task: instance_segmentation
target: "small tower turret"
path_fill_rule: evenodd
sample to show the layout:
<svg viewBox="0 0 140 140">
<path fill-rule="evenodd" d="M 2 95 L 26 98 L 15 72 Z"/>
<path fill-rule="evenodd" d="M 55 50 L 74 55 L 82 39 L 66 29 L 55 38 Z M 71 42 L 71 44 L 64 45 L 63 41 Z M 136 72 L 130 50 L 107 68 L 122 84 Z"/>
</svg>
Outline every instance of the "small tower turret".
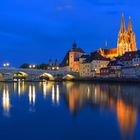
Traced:
<svg viewBox="0 0 140 140">
<path fill-rule="evenodd" d="M 58 60 L 57 58 L 55 61 L 55 66 L 58 66 L 59 65 Z"/>
<path fill-rule="evenodd" d="M 49 66 L 52 66 L 53 65 L 52 60 L 50 57 L 49 62 Z"/>
</svg>

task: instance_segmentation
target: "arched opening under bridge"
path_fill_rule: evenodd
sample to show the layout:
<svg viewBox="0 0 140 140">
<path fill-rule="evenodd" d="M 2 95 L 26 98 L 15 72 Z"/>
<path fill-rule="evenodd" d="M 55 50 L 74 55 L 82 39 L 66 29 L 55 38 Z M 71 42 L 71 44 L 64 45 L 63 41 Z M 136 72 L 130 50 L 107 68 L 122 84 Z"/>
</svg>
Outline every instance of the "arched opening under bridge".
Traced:
<svg viewBox="0 0 140 140">
<path fill-rule="evenodd" d="M 76 76 L 69 74 L 66 75 L 62 78 L 65 80 L 73 80 L 77 77 Z"/>
<path fill-rule="evenodd" d="M 28 74 L 24 72 L 18 72 L 13 75 L 13 80 L 16 81 L 24 81 L 28 79 Z"/>
<path fill-rule="evenodd" d="M 55 79 L 53 75 L 49 73 L 45 73 L 41 74 L 39 78 L 41 78 L 39 79 L 43 81 L 54 80 Z"/>
</svg>

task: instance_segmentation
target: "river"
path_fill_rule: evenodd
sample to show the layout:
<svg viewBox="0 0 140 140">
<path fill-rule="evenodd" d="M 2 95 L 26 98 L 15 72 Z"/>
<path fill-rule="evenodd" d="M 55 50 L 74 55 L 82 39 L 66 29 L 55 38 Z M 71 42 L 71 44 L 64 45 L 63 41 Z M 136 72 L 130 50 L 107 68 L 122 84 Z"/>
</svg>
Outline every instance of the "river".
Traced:
<svg viewBox="0 0 140 140">
<path fill-rule="evenodd" d="M 138 140 L 140 139 L 140 84 L 116 84 L 118 83 L 110 84 L 105 83 L 69 82 L 39 82 L 33 83 L 19 82 L 17 83 L 0 83 L 0 139 L 5 140 L 72 140 L 127 140 L 131 139 Z"/>
</svg>

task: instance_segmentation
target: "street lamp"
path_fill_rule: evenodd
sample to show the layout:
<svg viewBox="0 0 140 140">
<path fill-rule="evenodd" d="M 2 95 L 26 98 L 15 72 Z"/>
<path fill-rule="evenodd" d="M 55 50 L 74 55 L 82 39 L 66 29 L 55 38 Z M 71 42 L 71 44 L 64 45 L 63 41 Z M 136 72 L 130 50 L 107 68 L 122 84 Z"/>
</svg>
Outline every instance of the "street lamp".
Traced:
<svg viewBox="0 0 140 140">
<path fill-rule="evenodd" d="M 29 64 L 29 68 L 32 68 L 31 64 L 30 66 Z"/>
<path fill-rule="evenodd" d="M 30 70 L 32 67 L 33 69 L 37 66 L 35 65 L 29 65 Z"/>
<path fill-rule="evenodd" d="M 34 68 L 37 66 L 35 65 L 31 66 Z"/>
<path fill-rule="evenodd" d="M 3 67 L 9 67 L 11 65 L 9 63 L 5 63 L 4 62 Z"/>
<path fill-rule="evenodd" d="M 3 64 L 3 67 L 6 67 L 6 64 Z"/>
<path fill-rule="evenodd" d="M 8 68 L 10 65 L 9 63 L 6 64 Z"/>
</svg>

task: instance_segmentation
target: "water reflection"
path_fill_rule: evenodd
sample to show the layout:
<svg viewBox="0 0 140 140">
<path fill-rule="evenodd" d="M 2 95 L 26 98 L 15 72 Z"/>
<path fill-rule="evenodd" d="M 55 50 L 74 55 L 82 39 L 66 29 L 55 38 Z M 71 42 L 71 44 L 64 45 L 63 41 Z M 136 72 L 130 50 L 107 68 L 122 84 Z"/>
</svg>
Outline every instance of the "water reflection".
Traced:
<svg viewBox="0 0 140 140">
<path fill-rule="evenodd" d="M 128 86 L 125 87 L 125 85 L 121 87 L 120 85 L 96 84 L 89 84 L 91 85 L 83 84 L 78 84 L 73 87 L 69 88 L 68 92 L 69 93 L 64 95 L 66 96 L 65 98 L 68 103 L 70 111 L 72 112 L 74 116 L 79 112 L 87 105 L 87 106 L 91 106 L 94 109 L 96 107 L 100 108 L 101 112 L 103 109 L 105 112 L 106 108 L 107 108 L 111 110 L 117 114 L 118 123 L 119 125 L 122 137 L 122 139 L 126 139 L 126 138 L 128 134 L 130 138 L 133 139 L 134 131 L 136 126 L 137 120 L 137 108 L 140 104 L 140 100 L 136 102 L 135 102 L 137 97 L 138 98 L 140 99 L 138 94 L 133 94 L 135 89 L 135 87 L 129 91 L 129 95 L 127 92 L 127 96 L 125 96 L 127 91 L 125 88 L 129 90 Z M 137 92 L 138 93 L 139 89 Z"/>
<path fill-rule="evenodd" d="M 55 101 L 55 89 L 53 84 L 52 89 L 52 103 L 56 102 Z"/>
<path fill-rule="evenodd" d="M 118 121 L 118 126 L 120 129 L 121 134 L 123 139 L 127 137 L 133 138 L 138 117 L 138 110 L 140 107 L 140 97 L 139 93 L 140 87 L 138 86 L 123 85 L 117 84 L 92 84 L 67 82 L 63 83 L 44 82 L 38 83 L 32 83 L 16 82 L 18 83 L 8 84 L 4 83 L 0 85 L 0 91 L 2 91 L 2 103 L 3 111 L 8 113 L 10 110 L 10 102 L 10 98 L 17 95 L 21 97 L 21 93 L 25 98 L 27 92 L 28 96 L 29 105 L 35 108 L 36 100 L 41 96 L 45 97 L 42 99 L 50 99 L 51 97 L 51 102 L 55 105 L 63 105 L 60 99 L 62 98 L 72 115 L 76 117 L 79 113 L 81 111 L 85 108 L 88 107 L 92 108 L 93 110 L 98 109 L 103 113 L 109 110 L 113 113 L 116 114 L 116 117 Z M 14 94 L 10 96 L 9 91 L 16 94 Z M 47 103 L 47 100 L 43 100 L 46 101 Z"/>
<path fill-rule="evenodd" d="M 52 85 L 52 103 L 55 104 L 55 103 L 59 104 L 60 98 L 60 94 L 59 96 L 60 92 L 59 85 Z"/>
<path fill-rule="evenodd" d="M 59 93 L 60 88 L 59 90 L 59 85 L 57 85 L 56 88 L 56 101 L 59 105 L 60 95 L 59 97 L 60 91 Z"/>
<path fill-rule="evenodd" d="M 117 115 L 119 124 L 122 134 L 123 139 L 125 139 L 127 134 L 131 135 L 129 136 L 132 137 L 133 137 L 134 131 L 136 125 L 137 117 L 137 111 L 135 107 L 125 104 L 122 99 L 121 99 L 117 101 Z"/>
<path fill-rule="evenodd" d="M 26 92 L 27 86 L 24 81 L 17 81 L 19 82 L 15 82 L 13 83 L 14 89 L 15 94 L 17 92 L 19 96 L 22 94 L 24 94 Z"/>
<path fill-rule="evenodd" d="M 10 102 L 9 89 L 8 85 L 6 85 L 4 84 L 2 98 L 2 103 L 3 111 L 8 114 L 10 110 Z"/>
<path fill-rule="evenodd" d="M 34 105 L 33 106 L 35 105 L 36 97 L 35 85 L 31 85 L 33 84 L 29 85 L 29 101 L 30 105 Z"/>
<path fill-rule="evenodd" d="M 51 94 L 52 90 L 53 83 L 49 82 L 47 82 L 43 81 L 45 82 L 40 82 L 39 85 L 40 89 L 41 88 L 44 98 L 45 99 L 47 95 Z"/>
</svg>

